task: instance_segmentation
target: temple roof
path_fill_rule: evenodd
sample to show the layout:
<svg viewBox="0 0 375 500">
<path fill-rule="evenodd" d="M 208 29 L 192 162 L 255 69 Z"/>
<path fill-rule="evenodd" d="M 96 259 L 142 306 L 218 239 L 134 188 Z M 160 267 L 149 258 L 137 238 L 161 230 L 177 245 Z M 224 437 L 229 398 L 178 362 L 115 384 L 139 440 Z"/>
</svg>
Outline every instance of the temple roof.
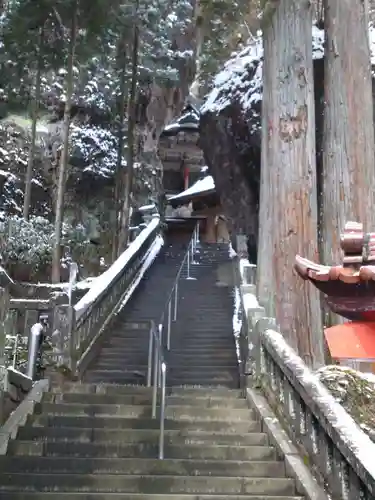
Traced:
<svg viewBox="0 0 375 500">
<path fill-rule="evenodd" d="M 161 137 L 166 136 L 172 136 L 177 134 L 180 132 L 198 132 L 199 130 L 200 115 L 199 110 L 192 105 L 193 104 L 188 104 L 182 112 L 181 116 L 174 121 L 170 124 L 165 127 L 161 134 Z"/>
<path fill-rule="evenodd" d="M 168 200 L 172 205 L 183 204 L 188 203 L 195 198 L 213 194 L 216 192 L 214 180 L 212 176 L 207 176 L 201 179 L 200 179 L 187 189 L 184 191 L 176 195 L 170 197 Z"/>
<path fill-rule="evenodd" d="M 358 283 L 371 280 L 375 280 L 375 265 L 363 265 L 356 269 L 352 267 L 345 267 L 341 265 L 328 266 L 317 264 L 309 260 L 297 255 L 295 259 L 295 268 L 299 275 L 304 279 L 309 279 L 322 282 L 331 280 L 335 281 L 339 280 L 345 283 Z"/>
</svg>

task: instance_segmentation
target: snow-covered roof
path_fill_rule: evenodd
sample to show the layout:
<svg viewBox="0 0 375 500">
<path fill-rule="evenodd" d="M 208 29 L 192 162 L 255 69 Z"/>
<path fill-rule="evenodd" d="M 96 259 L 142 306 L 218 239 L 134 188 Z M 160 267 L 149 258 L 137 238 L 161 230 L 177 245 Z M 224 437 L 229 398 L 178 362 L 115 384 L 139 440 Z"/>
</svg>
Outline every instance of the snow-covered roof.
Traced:
<svg viewBox="0 0 375 500">
<path fill-rule="evenodd" d="M 260 126 L 260 103 L 262 99 L 262 77 L 263 55 L 262 33 L 259 31 L 244 49 L 237 53 L 225 63 L 224 67 L 215 77 L 213 83 L 213 88 L 208 94 L 200 110 L 200 114 L 211 113 L 219 113 L 229 105 L 237 102 L 245 112 L 251 108 L 251 117 L 254 118 L 254 124 L 249 127 L 251 133 L 257 132 Z M 324 55 L 324 31 L 313 25 L 312 32 L 313 60 L 322 59 Z M 371 62 L 375 65 L 375 29 L 371 24 L 369 27 L 369 36 L 371 51 Z"/>
<path fill-rule="evenodd" d="M 165 127 L 161 135 L 164 136 L 169 136 L 174 135 L 180 132 L 187 132 L 191 131 L 196 132 L 199 130 L 200 112 L 192 105 L 188 104 L 184 109 L 180 117 Z"/>
<path fill-rule="evenodd" d="M 215 191 L 215 185 L 214 180 L 212 176 L 207 176 L 199 180 L 190 187 L 184 191 L 178 194 L 173 196 L 168 199 L 169 202 L 175 202 L 192 197 L 197 196 L 195 195 L 209 194 Z"/>
</svg>

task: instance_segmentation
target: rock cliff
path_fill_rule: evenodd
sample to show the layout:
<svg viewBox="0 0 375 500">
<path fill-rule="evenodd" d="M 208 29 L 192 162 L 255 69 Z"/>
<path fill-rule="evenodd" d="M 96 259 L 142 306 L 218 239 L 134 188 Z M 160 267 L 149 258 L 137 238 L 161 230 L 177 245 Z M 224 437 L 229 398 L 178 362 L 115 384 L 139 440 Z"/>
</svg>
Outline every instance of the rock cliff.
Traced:
<svg viewBox="0 0 375 500">
<path fill-rule="evenodd" d="M 213 88 L 206 98 L 201 109 L 200 136 L 200 143 L 221 198 L 225 213 L 229 219 L 231 228 L 236 232 L 247 234 L 250 239 L 250 252 L 255 260 L 257 235 L 261 146 L 262 69 L 263 61 L 263 50 L 260 32 L 244 49 L 229 60 L 215 78 Z M 324 64 L 323 31 L 313 26 L 312 35 L 315 85 L 317 162 L 318 178 L 318 193 L 320 192 L 321 152 L 321 141 L 323 113 L 323 94 Z M 375 53 L 375 44 L 372 44 L 372 58 Z"/>
</svg>

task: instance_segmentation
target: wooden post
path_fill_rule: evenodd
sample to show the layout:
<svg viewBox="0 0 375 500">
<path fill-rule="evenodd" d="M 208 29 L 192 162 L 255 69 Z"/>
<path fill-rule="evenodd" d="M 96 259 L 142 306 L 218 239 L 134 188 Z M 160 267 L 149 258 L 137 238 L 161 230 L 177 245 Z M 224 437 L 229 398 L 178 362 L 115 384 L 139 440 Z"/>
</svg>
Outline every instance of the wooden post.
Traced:
<svg viewBox="0 0 375 500">
<path fill-rule="evenodd" d="M 0 424 L 3 424 L 4 412 L 4 394 L 6 390 L 7 375 L 5 355 L 6 333 L 6 322 L 9 310 L 9 304 L 10 298 L 9 291 L 9 287 L 13 282 L 4 269 L 0 266 Z"/>
</svg>

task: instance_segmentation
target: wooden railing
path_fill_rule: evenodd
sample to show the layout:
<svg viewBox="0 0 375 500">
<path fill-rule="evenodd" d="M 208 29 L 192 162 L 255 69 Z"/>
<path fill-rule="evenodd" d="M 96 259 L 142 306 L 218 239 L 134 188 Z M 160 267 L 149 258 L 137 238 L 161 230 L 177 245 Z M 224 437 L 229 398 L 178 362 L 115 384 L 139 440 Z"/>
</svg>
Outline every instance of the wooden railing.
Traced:
<svg viewBox="0 0 375 500">
<path fill-rule="evenodd" d="M 305 456 L 305 461 L 321 480 L 333 498 L 339 500 L 375 500 L 375 445 L 339 403 L 333 397 L 304 362 L 287 343 L 281 333 L 277 331 L 275 320 L 265 317 L 264 309 L 257 302 L 253 285 L 246 280 L 242 271 L 239 288 L 244 322 L 237 343 L 242 346 L 240 350 L 243 386 L 245 391 L 247 385 L 255 386 L 262 391 L 294 442 Z M 242 265 L 242 270 L 247 267 Z"/>
</svg>

